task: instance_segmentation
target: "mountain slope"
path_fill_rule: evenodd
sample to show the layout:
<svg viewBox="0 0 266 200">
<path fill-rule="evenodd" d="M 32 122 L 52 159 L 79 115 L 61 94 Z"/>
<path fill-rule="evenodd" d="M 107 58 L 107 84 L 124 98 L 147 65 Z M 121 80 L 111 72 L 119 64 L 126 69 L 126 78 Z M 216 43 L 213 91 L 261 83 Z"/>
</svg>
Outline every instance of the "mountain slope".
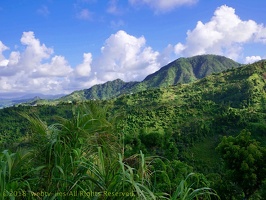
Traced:
<svg viewBox="0 0 266 200">
<path fill-rule="evenodd" d="M 221 136 L 236 135 L 242 130 L 245 129 L 251 132 L 253 137 L 260 141 L 264 145 L 266 145 L 266 60 L 249 65 L 246 65 L 239 68 L 227 70 L 221 73 L 210 75 L 202 79 L 189 84 L 180 84 L 171 86 L 152 89 L 132 94 L 122 95 L 112 100 L 118 113 L 123 111 L 124 113 L 121 123 L 121 128 L 124 134 L 130 138 L 125 144 L 134 153 L 140 148 L 142 148 L 141 143 L 146 142 L 150 147 L 145 154 L 152 152 L 151 151 L 161 152 L 164 157 L 168 149 L 173 147 L 167 147 L 164 153 L 161 148 L 152 145 L 147 141 L 154 140 L 152 136 L 156 133 L 158 136 L 165 135 L 168 141 L 173 141 L 179 151 L 179 155 L 196 169 L 201 171 L 206 170 L 213 172 L 219 169 L 221 164 L 215 148 L 218 144 Z"/>
<path fill-rule="evenodd" d="M 193 108 L 200 101 L 211 101 L 217 104 L 221 104 L 237 108 L 244 108 L 250 106 L 255 107 L 264 105 L 266 111 L 266 61 L 262 60 L 253 64 L 227 70 L 220 73 L 216 73 L 189 84 L 182 84 L 165 87 L 156 88 L 129 95 L 124 95 L 115 99 L 121 102 L 129 102 L 130 106 L 134 105 L 138 106 L 141 104 L 149 104 L 154 101 L 158 103 L 170 103 L 172 102 L 176 105 L 181 106 L 184 102 L 186 105 L 188 100 Z"/>
<path fill-rule="evenodd" d="M 101 100 L 109 99 L 115 96 L 117 96 L 123 93 L 124 93 L 131 88 L 136 84 L 138 84 L 138 82 L 125 82 L 120 79 L 116 79 L 116 80 L 107 82 L 102 84 L 98 84 L 91 87 L 91 88 L 78 91 L 74 91 L 74 92 L 59 99 L 56 101 L 68 101 L 77 100 L 96 99 L 103 99 Z"/>
<path fill-rule="evenodd" d="M 84 90 L 84 95 L 86 99 L 108 99 L 126 92 L 126 90 L 127 90 L 131 88 L 139 82 L 125 82 L 120 79 L 117 79 L 113 81 L 109 81 L 103 84 L 96 85 L 88 89 Z"/>
<path fill-rule="evenodd" d="M 119 79 L 101 84 L 96 85 L 88 89 L 85 89 L 80 91 L 76 91 L 71 94 L 66 96 L 59 99 L 61 101 L 77 100 L 96 99 L 108 99 L 119 96 L 120 94 L 127 93 L 133 93 L 145 90 L 150 88 L 163 87 L 180 83 L 188 83 L 204 77 L 213 73 L 221 72 L 228 69 L 240 67 L 240 64 L 228 58 L 222 56 L 212 55 L 201 55 L 188 58 L 180 58 L 174 61 L 163 67 L 155 73 L 149 75 L 141 82 L 125 82 Z"/>
<path fill-rule="evenodd" d="M 242 65 L 232 60 L 222 56 L 212 55 L 202 55 L 200 56 L 196 56 L 188 58 L 180 58 L 170 63 L 156 72 L 146 77 L 143 82 L 145 84 L 149 87 L 159 87 L 177 84 L 178 83 L 188 83 L 205 77 L 210 74 L 215 73 L 221 72 L 227 69 L 234 68 L 241 66 Z"/>
</svg>

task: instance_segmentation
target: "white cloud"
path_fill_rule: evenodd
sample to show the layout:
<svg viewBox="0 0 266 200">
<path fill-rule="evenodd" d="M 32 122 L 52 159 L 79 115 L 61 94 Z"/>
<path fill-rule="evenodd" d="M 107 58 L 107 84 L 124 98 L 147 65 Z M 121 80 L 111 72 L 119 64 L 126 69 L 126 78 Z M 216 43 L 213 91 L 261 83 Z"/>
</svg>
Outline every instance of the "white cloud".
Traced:
<svg viewBox="0 0 266 200">
<path fill-rule="evenodd" d="M 24 52 L 22 53 L 21 57 L 21 61 L 20 61 L 24 68 L 26 67 L 29 68 L 34 68 L 38 66 L 44 59 L 48 59 L 53 53 L 53 49 L 52 48 L 48 48 L 43 44 L 41 44 L 39 40 L 35 38 L 35 36 L 33 32 L 29 31 L 30 32 L 23 32 L 22 38 L 21 39 L 21 43 L 26 46 L 26 48 Z"/>
<path fill-rule="evenodd" d="M 217 8 L 213 16 L 210 21 L 204 24 L 203 22 L 199 21 L 194 29 L 187 32 L 187 36 L 185 44 L 178 43 L 175 47 L 175 52 L 177 55 L 190 56 L 209 53 L 214 54 L 219 54 L 224 55 L 233 59 L 237 60 L 242 53 L 243 45 L 249 42 L 262 42 L 262 43 L 266 41 L 266 28 L 262 25 L 258 24 L 252 20 L 244 21 L 239 18 L 235 13 L 234 9 L 225 5 Z"/>
<path fill-rule="evenodd" d="M 91 71 L 92 55 L 91 53 L 84 53 L 83 56 L 83 63 L 79 65 L 75 68 L 75 71 L 78 77 L 89 77 Z"/>
<path fill-rule="evenodd" d="M 9 62 L 6 58 L 5 60 L 1 60 L 0 63 L 0 67 L 3 67 L 8 65 Z"/>
<path fill-rule="evenodd" d="M 12 66 L 17 65 L 20 59 L 20 52 L 13 52 L 15 51 L 11 52 L 9 59 L 9 64 L 8 62 L 9 66 Z"/>
<path fill-rule="evenodd" d="M 266 28 L 262 25 L 258 25 L 258 31 L 256 35 L 255 36 L 255 42 L 259 42 L 265 44 L 266 44 Z"/>
<path fill-rule="evenodd" d="M 30 93 L 34 92 L 45 93 L 58 93 L 62 92 L 62 88 L 68 76 L 72 73 L 73 69 L 69 66 L 67 62 L 63 56 L 58 56 L 56 55 L 52 57 L 53 52 L 53 48 L 48 48 L 45 44 L 41 44 L 39 40 L 35 38 L 34 32 L 28 31 L 30 32 L 24 32 L 21 38 L 21 44 L 26 47 L 22 52 L 14 51 L 11 52 L 8 59 L 3 58 L 8 61 L 5 65 L 0 68 L 0 92 L 26 92 Z M 7 49 L 2 47 L 1 49 Z"/>
<path fill-rule="evenodd" d="M 66 76 L 70 73 L 71 73 L 73 69 L 69 66 L 67 62 L 63 56 L 55 56 L 50 60 L 52 61 L 38 66 L 38 68 L 34 69 L 33 74 L 32 72 L 33 77 L 62 77 Z"/>
<path fill-rule="evenodd" d="M 0 91 L 9 91 L 13 88 L 12 87 L 8 82 L 6 77 L 0 77 Z"/>
<path fill-rule="evenodd" d="M 97 70 L 97 77 L 104 81 L 112 80 L 116 78 L 120 78 L 126 81 L 137 80 L 141 80 L 147 75 L 154 72 L 159 69 L 160 65 L 158 60 L 159 52 L 153 51 L 151 47 L 146 46 L 146 41 L 143 36 L 138 38 L 128 34 L 124 31 L 120 30 L 116 34 L 112 34 L 106 41 L 104 46 L 101 49 L 102 54 L 93 67 L 96 72 Z"/>
<path fill-rule="evenodd" d="M 2 55 L 2 52 L 9 49 L 8 48 L 8 47 L 3 44 L 1 40 L 0 43 L 0 55 Z"/>
<path fill-rule="evenodd" d="M 6 59 L 5 58 L 3 54 L 4 51 L 9 49 L 8 48 L 8 47 L 3 44 L 1 40 L 0 43 L 0 68 L 2 66 L 6 66 L 8 64 L 8 60 Z"/>
<path fill-rule="evenodd" d="M 133 5 L 140 5 L 145 4 L 152 8 L 153 9 L 157 12 L 164 12 L 172 10 L 177 7 L 179 7 L 185 5 L 190 5 L 194 4 L 199 0 L 129 0 L 129 2 Z"/>
<path fill-rule="evenodd" d="M 262 59 L 261 56 L 247 56 L 245 59 L 245 63 L 247 64 L 251 64 Z"/>
<path fill-rule="evenodd" d="M 178 56 L 178 54 L 182 54 L 182 53 L 186 48 L 183 44 L 179 43 L 174 46 L 174 51 Z"/>
</svg>

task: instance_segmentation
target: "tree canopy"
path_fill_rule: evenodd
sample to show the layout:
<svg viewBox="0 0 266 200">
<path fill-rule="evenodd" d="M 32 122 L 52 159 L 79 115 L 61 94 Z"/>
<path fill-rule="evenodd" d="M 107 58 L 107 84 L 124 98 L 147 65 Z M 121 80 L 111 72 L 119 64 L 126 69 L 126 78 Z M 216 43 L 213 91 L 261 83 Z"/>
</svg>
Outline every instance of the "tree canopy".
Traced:
<svg viewBox="0 0 266 200">
<path fill-rule="evenodd" d="M 217 149 L 221 154 L 225 164 L 227 176 L 229 177 L 231 181 L 236 183 L 242 190 L 246 199 L 247 199 L 259 189 L 263 181 L 266 177 L 266 148 L 261 146 L 257 141 L 251 138 L 251 133 L 244 129 L 239 135 L 235 137 L 231 136 L 223 138 L 221 142 L 218 146 Z"/>
</svg>

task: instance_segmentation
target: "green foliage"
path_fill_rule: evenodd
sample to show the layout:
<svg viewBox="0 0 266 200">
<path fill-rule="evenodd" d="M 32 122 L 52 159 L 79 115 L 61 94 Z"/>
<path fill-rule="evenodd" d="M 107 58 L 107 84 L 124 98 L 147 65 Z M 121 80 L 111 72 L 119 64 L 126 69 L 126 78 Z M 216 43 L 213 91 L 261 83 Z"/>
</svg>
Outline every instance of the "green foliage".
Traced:
<svg viewBox="0 0 266 200">
<path fill-rule="evenodd" d="M 262 199 L 265 199 L 266 197 L 266 178 L 264 181 L 263 179 L 262 185 L 260 189 L 260 193 L 259 193 Z"/>
<path fill-rule="evenodd" d="M 188 148 L 183 152 L 183 156 L 186 163 L 188 163 L 192 166 L 195 171 L 200 171 L 201 173 L 208 174 L 220 172 L 222 168 L 221 165 L 221 159 L 219 153 L 214 150 L 218 144 L 219 143 L 219 139 L 215 135 L 213 136 L 207 137 L 202 140 L 201 141 L 196 143 L 193 147 L 189 148 Z"/>
<path fill-rule="evenodd" d="M 244 194 L 246 198 L 248 198 L 257 191 L 262 184 L 262 182 L 266 177 L 266 147 L 261 147 L 257 141 L 251 138 L 251 133 L 245 130 L 243 130 L 238 136 L 234 137 L 231 136 L 223 138 L 222 142 L 218 145 L 217 150 L 221 153 L 222 157 L 225 162 L 226 169 L 227 169 L 226 173 L 228 177 L 231 181 L 236 183 L 242 189 Z"/>
<path fill-rule="evenodd" d="M 184 200 L 203 199 L 212 199 L 212 196 L 216 197 L 216 199 L 219 199 L 219 197 L 212 189 L 208 187 L 208 181 L 205 180 L 205 177 L 200 174 L 196 174 L 192 173 L 188 175 L 185 180 L 182 180 L 177 187 L 173 195 L 170 199 L 173 200 L 177 199 Z M 192 178 L 192 184 L 191 182 L 190 178 L 191 180 Z"/>
<path fill-rule="evenodd" d="M 31 189 L 29 181 L 36 180 L 33 176 L 40 171 L 44 167 L 40 166 L 35 168 L 31 168 L 32 153 L 28 151 L 19 151 L 15 153 L 11 153 L 9 150 L 5 150 L 0 153 L 0 200 L 9 199 L 15 199 L 15 197 L 25 198 L 27 196 L 26 191 Z"/>
</svg>

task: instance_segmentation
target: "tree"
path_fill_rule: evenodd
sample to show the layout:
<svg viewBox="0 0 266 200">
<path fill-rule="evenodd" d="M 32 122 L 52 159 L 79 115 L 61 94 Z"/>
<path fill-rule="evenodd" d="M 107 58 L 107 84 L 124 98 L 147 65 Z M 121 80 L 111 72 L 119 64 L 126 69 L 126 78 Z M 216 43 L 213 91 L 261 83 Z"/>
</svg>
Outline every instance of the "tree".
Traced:
<svg viewBox="0 0 266 200">
<path fill-rule="evenodd" d="M 266 176 L 266 148 L 261 146 L 257 141 L 251 138 L 251 133 L 244 129 L 239 135 L 235 137 L 231 136 L 227 137 L 224 137 L 218 147 L 216 148 L 221 155 L 224 162 L 227 170 L 226 175 L 241 188 L 244 194 L 244 199 L 248 199 L 261 187 L 262 183 Z"/>
</svg>

